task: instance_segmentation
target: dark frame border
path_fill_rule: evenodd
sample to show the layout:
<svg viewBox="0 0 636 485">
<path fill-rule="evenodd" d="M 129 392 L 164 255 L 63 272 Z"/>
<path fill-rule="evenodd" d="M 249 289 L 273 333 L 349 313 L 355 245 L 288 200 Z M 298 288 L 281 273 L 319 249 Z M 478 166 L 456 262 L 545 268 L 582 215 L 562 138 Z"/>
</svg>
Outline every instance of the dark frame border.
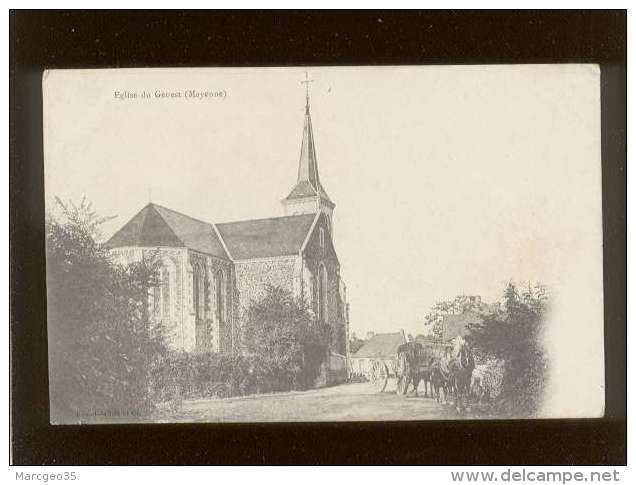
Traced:
<svg viewBox="0 0 636 485">
<path fill-rule="evenodd" d="M 626 11 L 366 11 L 350 12 L 306 11 L 250 12 L 132 11 L 11 11 L 10 18 L 10 332 L 12 459 L 16 465 L 61 464 L 514 464 L 626 464 L 626 25 Z M 322 424 L 50 426 L 48 416 L 48 394 L 44 230 L 41 73 L 47 68 L 178 66 L 234 66 L 537 63 L 553 62 L 599 63 L 601 68 L 606 384 L 606 415 L 603 419 L 471 422 L 326 423 Z"/>
</svg>

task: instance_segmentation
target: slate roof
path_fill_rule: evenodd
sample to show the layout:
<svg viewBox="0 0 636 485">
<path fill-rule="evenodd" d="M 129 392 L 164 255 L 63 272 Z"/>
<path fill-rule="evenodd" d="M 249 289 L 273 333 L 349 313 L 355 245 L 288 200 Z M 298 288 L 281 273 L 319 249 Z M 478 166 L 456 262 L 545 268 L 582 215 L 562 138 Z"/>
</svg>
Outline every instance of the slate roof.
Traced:
<svg viewBox="0 0 636 485">
<path fill-rule="evenodd" d="M 317 195 L 316 191 L 309 181 L 303 180 L 298 181 L 286 199 L 292 199 L 308 197 Z"/>
<path fill-rule="evenodd" d="M 398 347 L 406 342 L 403 332 L 397 332 L 395 333 L 388 333 L 376 334 L 363 345 L 352 357 L 355 358 L 391 358 L 396 356 Z"/>
<path fill-rule="evenodd" d="M 433 335 L 417 335 L 415 338 L 415 342 L 424 344 L 433 343 L 437 341 L 437 338 Z"/>
<path fill-rule="evenodd" d="M 232 257 L 236 259 L 245 259 L 291 255 L 298 254 L 317 214 L 302 214 L 297 215 L 273 218 L 233 222 L 217 224 L 216 226 Z"/>
<path fill-rule="evenodd" d="M 228 259 L 228 256 L 212 225 L 167 208 L 150 203 L 145 207 L 107 241 L 106 247 L 139 246 L 185 247 L 196 251 Z"/>
<path fill-rule="evenodd" d="M 148 204 L 106 242 L 106 247 L 137 246 L 156 246 L 183 247 L 184 243 L 179 239 L 175 233 L 166 223 L 152 205 Z"/>
<path fill-rule="evenodd" d="M 310 230 L 316 214 L 306 214 L 265 219 L 241 221 L 217 224 L 216 227 L 223 241 L 218 236 L 214 225 L 188 216 L 153 203 L 146 206 L 106 242 L 107 247 L 141 246 L 186 247 L 196 251 L 227 259 L 245 259 L 293 255 L 299 252 Z M 225 251 L 224 242 L 231 256 Z"/>
</svg>

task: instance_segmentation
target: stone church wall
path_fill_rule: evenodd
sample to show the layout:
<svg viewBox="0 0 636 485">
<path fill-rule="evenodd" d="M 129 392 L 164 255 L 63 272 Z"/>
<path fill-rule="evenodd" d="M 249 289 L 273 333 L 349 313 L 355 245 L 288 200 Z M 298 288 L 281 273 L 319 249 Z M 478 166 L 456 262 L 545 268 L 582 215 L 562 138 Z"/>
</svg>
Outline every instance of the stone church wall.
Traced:
<svg viewBox="0 0 636 485">
<path fill-rule="evenodd" d="M 297 256 L 286 256 L 288 257 L 267 258 L 235 262 L 234 268 L 236 287 L 237 304 L 235 307 L 238 314 L 237 324 L 242 326 L 245 321 L 247 311 L 252 301 L 257 301 L 265 295 L 266 285 L 280 287 L 293 293 L 295 289 L 294 280 Z"/>
<path fill-rule="evenodd" d="M 232 344 L 231 339 L 232 316 L 233 280 L 232 264 L 228 261 L 190 250 L 188 254 L 187 276 L 184 283 L 187 295 L 187 309 L 184 320 L 184 327 L 187 333 L 187 343 L 186 350 L 210 351 L 219 352 L 230 352 Z M 203 317 L 199 322 L 199 338 L 205 341 L 197 343 L 197 321 L 194 305 L 194 276 L 195 268 L 203 273 L 203 299 L 204 313 Z M 223 287 L 219 289 L 224 297 L 224 314 L 221 319 L 217 307 L 217 281 L 216 276 L 219 270 L 223 276 L 222 281 Z"/>
<path fill-rule="evenodd" d="M 340 267 L 333 244 L 327 218 L 323 213 L 319 219 L 307 243 L 304 253 L 305 268 L 303 280 L 311 282 L 305 293 L 310 294 L 315 312 L 316 294 L 318 279 L 318 270 L 320 265 L 324 264 L 327 274 L 327 322 L 333 327 L 335 332 L 339 337 L 331 350 L 342 355 L 346 355 L 346 322 L 344 317 L 346 310 L 346 303 L 340 290 L 341 285 L 340 278 Z M 322 228 L 324 244 L 320 245 L 320 232 Z"/>
<path fill-rule="evenodd" d="M 149 295 L 149 312 L 155 322 L 163 325 L 168 345 L 174 348 L 184 349 L 188 350 L 193 344 L 194 335 L 189 332 L 189 320 L 187 282 L 188 253 L 186 249 L 176 248 L 122 247 L 111 249 L 111 253 L 118 264 L 126 265 L 159 256 L 163 267 L 169 268 L 170 280 L 170 308 L 169 315 L 159 315 L 158 305 L 162 303 L 154 301 L 153 294 Z"/>
<path fill-rule="evenodd" d="M 231 352 L 233 337 L 232 333 L 234 312 L 234 274 L 231 262 L 216 258 L 183 248 L 161 248 L 123 247 L 111 249 L 111 253 L 119 264 L 125 265 L 159 255 L 163 268 L 169 268 L 169 313 L 167 316 L 156 307 L 162 302 L 155 302 L 153 295 L 149 295 L 149 310 L 154 320 L 164 326 L 168 345 L 173 348 L 190 352 L 198 350 L 210 350 L 218 352 Z M 205 312 L 205 324 L 211 334 L 212 348 L 197 349 L 197 329 L 193 293 L 193 270 L 195 264 L 205 271 L 207 295 L 205 297 L 207 304 Z M 226 310 L 225 320 L 222 325 L 216 314 L 216 291 L 214 274 L 219 270 L 223 270 L 224 279 Z"/>
</svg>

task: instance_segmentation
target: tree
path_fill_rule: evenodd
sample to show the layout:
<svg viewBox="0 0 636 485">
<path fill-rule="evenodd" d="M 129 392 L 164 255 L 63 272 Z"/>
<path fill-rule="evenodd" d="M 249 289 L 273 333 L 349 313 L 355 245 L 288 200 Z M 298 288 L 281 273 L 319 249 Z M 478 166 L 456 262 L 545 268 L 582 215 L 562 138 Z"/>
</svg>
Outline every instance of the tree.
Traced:
<svg viewBox="0 0 636 485">
<path fill-rule="evenodd" d="M 357 338 L 357 337 L 354 332 L 351 338 L 349 344 L 349 348 L 350 354 L 354 354 L 364 345 L 366 341 L 362 339 Z"/>
<path fill-rule="evenodd" d="M 429 312 L 424 317 L 424 323 L 426 327 L 432 325 L 432 333 L 436 339 L 441 340 L 444 338 L 444 334 L 443 319 L 445 315 L 463 312 L 472 309 L 475 305 L 471 300 L 464 295 L 459 295 L 451 300 L 445 300 L 435 303 Z"/>
<path fill-rule="evenodd" d="M 265 379 L 270 380 L 268 387 L 274 390 L 305 389 L 312 387 L 320 372 L 321 366 L 326 359 L 331 335 L 329 325 L 316 320 L 305 306 L 301 300 L 294 299 L 290 293 L 278 287 L 268 286 L 263 298 L 251 304 L 248 310 L 245 332 L 245 341 L 248 352 L 256 358 L 259 363 L 258 373 Z"/>
<path fill-rule="evenodd" d="M 549 296 L 547 289 L 540 285 L 531 285 L 520 291 L 511 283 L 505 288 L 503 300 L 504 304 L 500 310 L 484 317 L 482 322 L 469 327 L 475 348 L 486 356 L 504 360 L 504 372 L 501 395 L 495 406 L 500 413 L 513 416 L 535 416 L 540 409 L 545 385 L 547 362 L 541 339 L 546 314 L 548 310 Z"/>
<path fill-rule="evenodd" d="M 98 243 L 100 225 L 107 219 L 98 217 L 84 198 L 79 205 L 58 201 L 59 215 L 48 215 L 46 225 L 47 260 L 47 311 L 48 315 L 51 419 L 55 422 L 83 421 L 102 415 L 140 414 L 149 411 L 148 374 L 152 359 L 164 349 L 161 329 L 151 324 L 148 313 L 147 301 L 150 288 L 158 284 L 156 261 L 145 261 L 125 267 L 119 267 L 113 264 L 106 249 Z"/>
</svg>

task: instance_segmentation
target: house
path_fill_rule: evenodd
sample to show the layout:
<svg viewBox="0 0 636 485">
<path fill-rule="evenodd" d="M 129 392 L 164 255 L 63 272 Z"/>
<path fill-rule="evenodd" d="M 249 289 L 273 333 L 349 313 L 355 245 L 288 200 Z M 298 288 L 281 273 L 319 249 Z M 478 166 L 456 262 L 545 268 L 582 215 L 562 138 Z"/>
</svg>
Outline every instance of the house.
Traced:
<svg viewBox="0 0 636 485">
<path fill-rule="evenodd" d="M 463 337 L 469 334 L 469 325 L 482 323 L 483 319 L 482 315 L 471 310 L 469 310 L 459 314 L 444 315 L 442 323 L 442 337 L 443 341 L 449 341 L 454 339 L 459 336 Z"/>
<path fill-rule="evenodd" d="M 484 317 L 497 311 L 499 307 L 499 303 L 493 303 L 491 304 L 483 302 L 480 296 L 463 296 L 457 298 L 452 313 L 439 316 L 439 324 L 442 330 L 442 340 L 446 342 L 450 341 L 459 336 L 464 337 L 470 333 L 469 326 L 479 324 L 484 321 Z"/>
<path fill-rule="evenodd" d="M 368 376 L 371 372 L 374 361 L 381 361 L 386 363 L 389 367 L 390 372 L 394 372 L 394 364 L 397 353 L 398 347 L 407 342 L 403 330 L 393 333 L 376 333 L 354 354 L 350 358 L 352 376 Z"/>
</svg>

